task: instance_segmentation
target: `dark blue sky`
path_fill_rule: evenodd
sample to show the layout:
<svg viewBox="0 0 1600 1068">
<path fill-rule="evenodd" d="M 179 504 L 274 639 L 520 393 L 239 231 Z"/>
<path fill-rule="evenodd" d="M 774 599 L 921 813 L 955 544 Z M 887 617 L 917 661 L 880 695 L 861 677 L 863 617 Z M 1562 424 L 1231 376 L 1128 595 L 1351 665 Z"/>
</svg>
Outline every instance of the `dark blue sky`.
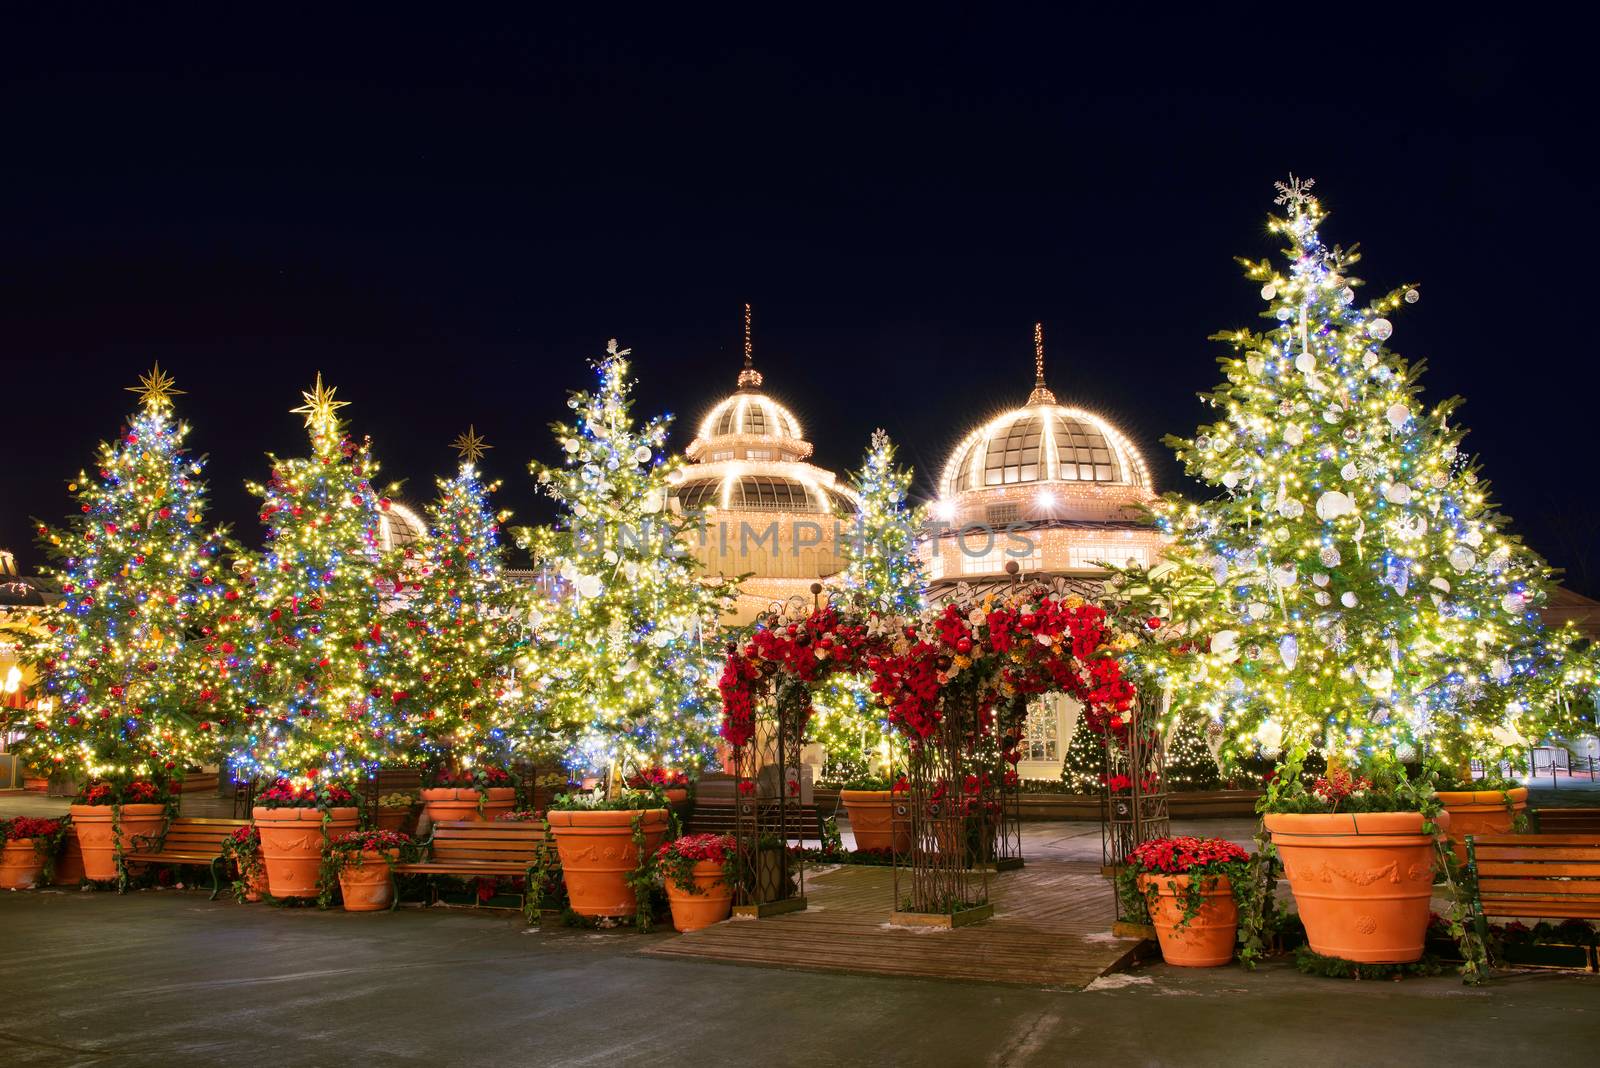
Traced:
<svg viewBox="0 0 1600 1068">
<path fill-rule="evenodd" d="M 156 358 L 177 375 L 197 450 L 209 452 L 215 511 L 251 543 L 257 526 L 241 481 L 264 473 L 264 450 L 302 451 L 298 394 L 321 369 L 409 497 L 424 498 L 453 461 L 446 444 L 471 421 L 496 447 L 485 466 L 507 482 L 499 500 L 525 520 L 540 517 L 525 461 L 555 456 L 546 427 L 610 335 L 635 348 L 641 408 L 679 413 L 681 447 L 702 410 L 734 383 L 742 301 L 755 303 L 757 359 L 771 390 L 799 412 L 825 466 L 853 467 L 873 426 L 886 426 L 924 477 L 983 414 L 1024 399 L 1031 377 L 1031 323 L 1045 321 L 1052 384 L 1062 399 L 1105 410 L 1144 446 L 1165 486 L 1177 485 L 1161 434 L 1191 431 L 1204 414 L 1193 394 L 1215 383 L 1213 330 L 1253 324 L 1261 303 L 1230 257 L 1275 252 L 1262 227 L 1277 177 L 1311 174 L 1333 215 L 1324 235 L 1367 253 L 1359 272 L 1377 286 L 1419 281 L 1424 299 L 1396 320 L 1395 349 L 1429 362 L 1428 395 L 1464 394 L 1464 418 L 1502 501 L 1538 549 L 1568 568 L 1586 567 L 1596 528 L 1591 453 L 1592 61 L 1575 33 L 1500 11 L 1493 21 L 1362 19 L 1301 29 L 1276 16 L 1231 24 L 1205 17 L 923 6 L 893 18 L 849 7 L 695 14 L 683 8 L 540 17 L 394 5 L 365 14 L 188 12 L 181 20 L 81 8 L 70 22 L 12 10 L 1 50 L 0 350 L 6 399 L 0 543 L 36 564 L 27 515 L 57 518 L 69 508 L 63 484 L 117 428 L 132 398 L 121 390 Z"/>
</svg>

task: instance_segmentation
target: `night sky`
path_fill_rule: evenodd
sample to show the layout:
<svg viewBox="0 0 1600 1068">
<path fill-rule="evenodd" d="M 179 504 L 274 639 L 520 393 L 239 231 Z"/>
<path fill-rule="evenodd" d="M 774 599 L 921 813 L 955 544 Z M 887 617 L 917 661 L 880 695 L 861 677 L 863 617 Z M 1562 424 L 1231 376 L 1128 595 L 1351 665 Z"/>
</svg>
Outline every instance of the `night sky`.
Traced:
<svg viewBox="0 0 1600 1068">
<path fill-rule="evenodd" d="M 640 413 L 677 412 L 680 449 L 706 408 L 735 384 L 743 301 L 754 303 L 757 367 L 802 420 L 823 467 L 853 468 L 875 425 L 891 431 L 927 494 L 948 448 L 985 415 L 1023 401 L 1031 384 L 1031 324 L 1045 322 L 1050 383 L 1063 401 L 1102 410 L 1143 446 L 1162 488 L 1183 488 L 1161 435 L 1192 432 L 1205 413 L 1194 395 L 1218 380 L 1211 331 L 1256 324 L 1262 303 L 1231 257 L 1277 254 L 1264 229 L 1276 178 L 1311 175 L 1331 215 L 1324 238 L 1362 246 L 1368 291 L 1419 282 L 1423 300 L 1395 317 L 1394 349 L 1428 363 L 1427 396 L 1465 395 L 1470 439 L 1516 526 L 1580 588 L 1597 594 L 1591 388 L 1593 64 L 1577 35 L 1503 14 L 1482 23 L 1360 19 L 1301 29 L 1265 7 L 1255 21 L 1173 20 L 1132 4 L 1127 18 L 1018 9 L 999 15 L 930 6 L 877 22 L 854 7 L 701 15 L 674 5 L 640 17 L 619 6 L 526 21 L 466 8 L 277 15 L 273 21 L 196 8 L 174 22 L 84 8 L 66 23 L 10 8 L 0 49 L 0 360 L 6 413 L 0 443 L 0 539 L 27 572 L 40 563 L 28 516 L 57 520 L 71 507 L 64 486 L 134 406 L 126 387 L 156 359 L 177 377 L 195 451 L 209 452 L 213 513 L 254 546 L 260 530 L 242 480 L 265 476 L 264 451 L 304 454 L 298 395 L 320 369 L 407 498 L 424 501 L 455 460 L 447 445 L 470 421 L 496 447 L 483 466 L 507 483 L 496 500 L 523 521 L 543 518 L 525 462 L 557 456 L 548 428 L 609 336 L 634 349 Z"/>
</svg>

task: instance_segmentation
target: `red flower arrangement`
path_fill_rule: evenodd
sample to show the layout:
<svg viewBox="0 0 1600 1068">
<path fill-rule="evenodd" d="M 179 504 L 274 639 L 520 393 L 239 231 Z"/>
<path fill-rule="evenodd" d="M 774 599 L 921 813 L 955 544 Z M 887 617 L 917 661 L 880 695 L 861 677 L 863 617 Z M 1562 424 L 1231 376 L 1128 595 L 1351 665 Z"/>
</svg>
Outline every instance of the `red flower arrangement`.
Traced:
<svg viewBox="0 0 1600 1068">
<path fill-rule="evenodd" d="M 267 808 L 327 808 L 357 805 L 356 797 L 342 784 L 320 781 L 298 783 L 287 778 L 279 778 L 266 790 L 257 796 L 255 804 Z"/>
<path fill-rule="evenodd" d="M 415 843 L 410 835 L 397 831 L 380 829 L 348 831 L 333 839 L 328 846 L 328 850 L 336 852 L 388 852 L 408 849 Z"/>
<path fill-rule="evenodd" d="M 1341 802 L 1372 787 L 1372 781 L 1356 775 L 1346 768 L 1340 767 L 1330 767 L 1325 776 L 1317 778 L 1311 789 L 1311 793 L 1320 801 L 1336 810 Z"/>
<path fill-rule="evenodd" d="M 33 839 L 49 839 L 60 833 L 63 823 L 58 819 L 23 816 L 0 820 L 0 844 L 9 841 L 23 841 Z"/>
<path fill-rule="evenodd" d="M 881 642 L 862 619 L 843 615 L 833 607 L 821 608 L 800 619 L 774 614 L 765 617 L 743 647 L 730 643 L 719 687 L 724 702 L 721 736 L 733 746 L 745 746 L 755 735 L 755 700 L 781 686 L 799 684 L 802 698 L 832 674 L 861 672 L 868 656 Z"/>
<path fill-rule="evenodd" d="M 101 782 L 91 785 L 84 793 L 79 803 L 90 806 L 98 806 L 118 804 L 135 804 L 160 803 L 163 799 L 163 792 L 157 784 L 146 780 L 134 780 L 123 785 L 119 791 L 112 783 Z"/>
<path fill-rule="evenodd" d="M 733 835 L 704 833 L 684 836 L 659 846 L 654 859 L 664 878 L 670 880 L 678 889 L 691 894 L 704 893 L 694 882 L 693 869 L 697 864 L 705 862 L 717 863 L 723 870 L 723 881 L 731 883 L 733 868 L 736 861 L 736 843 Z"/>
<path fill-rule="evenodd" d="M 515 810 L 500 813 L 495 818 L 495 822 L 537 822 L 544 820 L 544 813 L 536 810 Z"/>
<path fill-rule="evenodd" d="M 1235 843 L 1219 838 L 1200 838 L 1192 836 L 1175 836 L 1148 841 L 1137 847 L 1129 856 L 1129 867 L 1146 873 L 1170 875 L 1185 875 L 1227 873 L 1221 866 L 1249 861 L 1249 853 Z"/>
<path fill-rule="evenodd" d="M 669 771 L 651 766 L 626 777 L 625 783 L 629 788 L 646 789 L 653 787 L 668 789 L 688 788 L 690 784 L 688 775 L 681 771 Z"/>
</svg>

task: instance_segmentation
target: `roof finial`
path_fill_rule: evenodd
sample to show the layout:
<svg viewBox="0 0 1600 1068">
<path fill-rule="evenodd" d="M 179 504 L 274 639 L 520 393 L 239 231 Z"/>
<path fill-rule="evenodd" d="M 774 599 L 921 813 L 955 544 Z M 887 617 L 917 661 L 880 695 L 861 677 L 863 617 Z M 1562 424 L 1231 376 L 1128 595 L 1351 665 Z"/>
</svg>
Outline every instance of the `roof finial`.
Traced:
<svg viewBox="0 0 1600 1068">
<path fill-rule="evenodd" d="M 744 358 L 743 367 L 737 379 L 738 388 L 742 390 L 759 390 L 763 381 L 762 375 L 753 368 L 752 305 L 747 302 L 744 306 Z"/>
<path fill-rule="evenodd" d="M 1046 385 L 1044 374 L 1044 348 L 1042 322 L 1035 322 L 1034 327 L 1034 344 L 1035 386 L 1029 398 L 1029 404 L 1056 404 L 1056 398 Z"/>
</svg>

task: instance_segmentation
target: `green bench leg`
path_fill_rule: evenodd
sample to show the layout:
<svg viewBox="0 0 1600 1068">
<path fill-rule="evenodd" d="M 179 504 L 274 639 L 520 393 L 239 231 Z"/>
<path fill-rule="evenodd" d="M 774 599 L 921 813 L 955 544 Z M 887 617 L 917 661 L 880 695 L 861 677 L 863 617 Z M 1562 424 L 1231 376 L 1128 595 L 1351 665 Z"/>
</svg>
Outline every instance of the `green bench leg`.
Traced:
<svg viewBox="0 0 1600 1068">
<path fill-rule="evenodd" d="M 220 892 L 220 882 L 218 868 L 221 857 L 213 859 L 210 866 L 212 882 L 212 891 L 208 900 L 214 901 Z"/>
</svg>

